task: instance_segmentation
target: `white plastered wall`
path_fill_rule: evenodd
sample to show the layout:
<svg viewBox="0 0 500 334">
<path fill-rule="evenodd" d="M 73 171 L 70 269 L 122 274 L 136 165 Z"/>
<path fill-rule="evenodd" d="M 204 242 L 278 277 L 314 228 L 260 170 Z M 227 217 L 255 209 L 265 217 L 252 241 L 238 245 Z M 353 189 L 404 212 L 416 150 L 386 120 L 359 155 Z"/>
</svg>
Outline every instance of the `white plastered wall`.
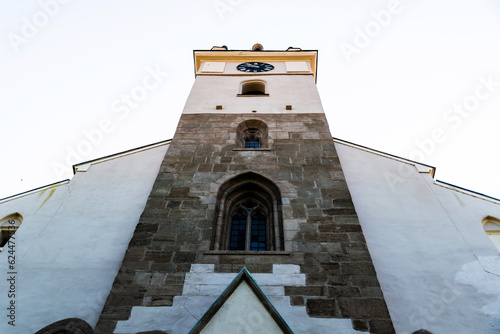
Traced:
<svg viewBox="0 0 500 334">
<path fill-rule="evenodd" d="M 140 216 L 143 210 L 168 146 L 165 144 L 92 164 L 86 172 L 78 172 L 69 183 L 9 200 L 0 203 L 0 218 L 18 211 L 25 219 L 15 235 L 16 275 L 16 318 L 15 327 L 8 324 L 3 310 L 0 325 L 0 333 L 25 334 L 34 332 L 56 321 L 73 317 L 80 318 L 95 326 Z M 0 254 L 0 309 L 5 310 L 12 299 L 7 296 L 8 253 L 5 248 Z"/>
<path fill-rule="evenodd" d="M 435 182 L 429 173 L 422 173 L 413 165 L 355 147 L 336 143 L 341 163 L 381 286 L 397 333 L 410 333 L 421 328 L 425 328 L 435 334 L 445 333 L 498 333 L 500 329 L 500 256 L 481 226 L 482 219 L 488 215 L 500 217 L 500 206 L 497 201 L 456 189 L 443 186 Z"/>
<path fill-rule="evenodd" d="M 257 113 L 324 113 L 312 75 L 255 75 L 245 76 L 209 75 L 197 77 L 186 103 L 183 113 L 217 113 L 221 114 L 242 113 L 251 113 L 254 109 Z M 240 84 L 247 80 L 262 80 L 266 82 L 268 96 L 238 96 Z M 216 105 L 222 105 L 222 110 L 216 110 Z M 293 110 L 286 110 L 286 105 L 291 105 Z"/>
</svg>

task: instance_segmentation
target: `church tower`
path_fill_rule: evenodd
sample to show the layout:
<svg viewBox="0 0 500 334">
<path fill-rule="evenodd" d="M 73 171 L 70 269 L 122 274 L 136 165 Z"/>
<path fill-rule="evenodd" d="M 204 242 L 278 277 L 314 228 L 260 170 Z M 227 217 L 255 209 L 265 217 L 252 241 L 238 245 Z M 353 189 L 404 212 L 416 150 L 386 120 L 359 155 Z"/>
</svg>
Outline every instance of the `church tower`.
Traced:
<svg viewBox="0 0 500 334">
<path fill-rule="evenodd" d="M 257 283 L 254 291 L 263 291 L 265 309 L 271 309 L 294 333 L 393 333 L 393 327 L 344 176 L 315 84 L 317 72 L 317 52 L 291 48 L 285 51 L 266 51 L 258 43 L 252 50 L 234 51 L 221 47 L 194 52 L 196 79 L 140 220 L 137 226 L 96 328 L 96 333 L 187 333 L 193 328 L 203 328 L 207 313 L 242 270 Z M 265 333 L 266 321 L 248 305 L 232 306 L 236 315 L 221 319 L 238 333 Z"/>
</svg>

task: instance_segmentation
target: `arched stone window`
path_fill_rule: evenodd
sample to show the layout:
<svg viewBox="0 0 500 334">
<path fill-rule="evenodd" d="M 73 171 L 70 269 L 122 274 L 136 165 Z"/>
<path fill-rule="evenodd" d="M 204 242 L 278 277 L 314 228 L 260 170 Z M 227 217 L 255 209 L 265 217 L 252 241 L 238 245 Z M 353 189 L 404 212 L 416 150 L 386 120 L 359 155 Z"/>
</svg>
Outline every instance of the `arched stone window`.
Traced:
<svg viewBox="0 0 500 334">
<path fill-rule="evenodd" d="M 247 172 L 229 180 L 220 187 L 217 198 L 214 232 L 211 249 L 216 250 L 253 251 L 284 251 L 283 240 L 282 208 L 280 192 L 276 185 L 266 178 L 252 172 Z"/>
<path fill-rule="evenodd" d="M 68 319 L 61 320 L 51 324 L 39 330 L 34 334 L 92 334 L 93 330 L 91 326 L 85 321 L 81 319 L 77 318 L 66 318 Z"/>
<path fill-rule="evenodd" d="M 5 217 L 0 220 L 0 232 L 1 230 L 0 239 L 0 249 L 6 245 L 8 241 L 14 234 L 22 223 L 23 219 L 22 215 L 18 213 L 14 213 Z"/>
<path fill-rule="evenodd" d="M 269 96 L 269 95 L 266 89 L 266 82 L 263 80 L 248 80 L 241 83 L 238 96 Z"/>
<path fill-rule="evenodd" d="M 258 120 L 248 120 L 239 124 L 236 131 L 237 135 L 236 143 L 238 148 L 257 149 L 264 148 L 268 148 L 268 128 L 266 123 L 262 121 Z"/>
<path fill-rule="evenodd" d="M 495 217 L 490 216 L 486 216 L 482 221 L 482 225 L 486 233 L 489 237 L 492 242 L 500 252 L 500 219 Z"/>
</svg>

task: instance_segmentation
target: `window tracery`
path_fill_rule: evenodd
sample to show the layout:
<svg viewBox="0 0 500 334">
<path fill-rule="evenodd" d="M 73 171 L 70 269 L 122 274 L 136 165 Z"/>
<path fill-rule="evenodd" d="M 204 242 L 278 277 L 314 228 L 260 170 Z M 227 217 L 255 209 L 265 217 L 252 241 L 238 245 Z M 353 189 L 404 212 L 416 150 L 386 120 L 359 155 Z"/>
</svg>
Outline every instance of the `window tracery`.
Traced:
<svg viewBox="0 0 500 334">
<path fill-rule="evenodd" d="M 253 172 L 248 172 L 229 180 L 221 186 L 217 197 L 214 232 L 211 249 L 216 250 L 255 251 L 276 251 L 284 250 L 283 243 L 282 208 L 280 190 L 269 180 Z"/>
</svg>

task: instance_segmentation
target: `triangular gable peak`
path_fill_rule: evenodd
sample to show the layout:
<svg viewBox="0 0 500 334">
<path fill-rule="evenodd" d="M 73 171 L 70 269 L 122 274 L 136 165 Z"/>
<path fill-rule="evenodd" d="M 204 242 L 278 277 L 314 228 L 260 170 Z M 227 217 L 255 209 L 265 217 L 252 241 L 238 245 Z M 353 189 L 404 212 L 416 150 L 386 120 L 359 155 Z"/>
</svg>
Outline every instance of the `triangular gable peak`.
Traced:
<svg viewBox="0 0 500 334">
<path fill-rule="evenodd" d="M 211 306 L 189 333 L 192 334 L 226 333 L 231 332 L 255 332 L 278 333 L 293 333 L 287 324 L 275 308 L 245 267 L 244 267 L 219 297 Z M 235 330 L 241 326 L 241 331 Z"/>
</svg>

